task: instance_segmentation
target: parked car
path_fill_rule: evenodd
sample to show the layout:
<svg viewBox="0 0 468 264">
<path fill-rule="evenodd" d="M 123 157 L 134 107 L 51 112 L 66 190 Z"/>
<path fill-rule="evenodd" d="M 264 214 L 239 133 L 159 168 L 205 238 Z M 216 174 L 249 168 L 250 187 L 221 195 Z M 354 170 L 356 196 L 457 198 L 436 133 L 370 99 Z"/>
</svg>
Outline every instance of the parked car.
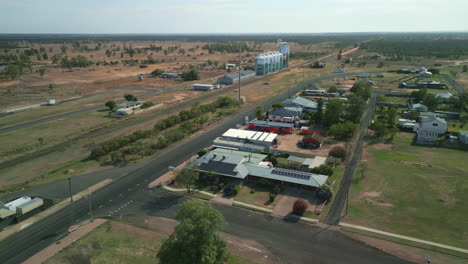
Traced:
<svg viewBox="0 0 468 264">
<path fill-rule="evenodd" d="M 223 192 L 225 196 L 230 196 L 234 195 L 234 187 L 232 186 L 228 186 L 224 188 Z"/>
</svg>

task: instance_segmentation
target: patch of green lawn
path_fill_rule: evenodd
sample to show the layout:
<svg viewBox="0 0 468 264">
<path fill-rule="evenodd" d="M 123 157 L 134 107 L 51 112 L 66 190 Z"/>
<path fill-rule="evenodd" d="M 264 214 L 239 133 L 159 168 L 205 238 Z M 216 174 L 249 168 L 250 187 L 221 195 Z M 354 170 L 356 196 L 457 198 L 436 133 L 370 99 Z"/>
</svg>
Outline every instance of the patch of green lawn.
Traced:
<svg viewBox="0 0 468 264">
<path fill-rule="evenodd" d="M 251 192 L 254 188 L 255 187 L 249 184 L 248 184 L 246 185 L 241 186 L 240 191 L 235 197 L 234 199 L 237 201 L 246 203 L 250 204 L 267 208 L 270 203 L 269 200 L 269 194 L 271 190 L 268 189 L 263 187 L 257 186 L 256 185 L 255 192 Z"/>
<path fill-rule="evenodd" d="M 358 166 L 353 180 L 347 220 L 351 220 L 367 226 L 387 231 L 464 248 L 468 247 L 468 231 L 464 227 L 468 226 L 468 210 L 466 210 L 466 202 L 468 198 L 468 167 L 467 156 L 468 152 L 461 150 L 448 149 L 432 147 L 421 147 L 411 145 L 411 137 L 404 133 L 400 133 L 395 136 L 393 150 L 368 147 L 369 159 L 364 179 L 360 179 L 362 169 Z M 381 192 L 380 196 L 366 199 L 363 194 L 370 191 Z M 383 206 L 375 203 L 382 203 L 391 204 L 391 206 Z"/>
</svg>

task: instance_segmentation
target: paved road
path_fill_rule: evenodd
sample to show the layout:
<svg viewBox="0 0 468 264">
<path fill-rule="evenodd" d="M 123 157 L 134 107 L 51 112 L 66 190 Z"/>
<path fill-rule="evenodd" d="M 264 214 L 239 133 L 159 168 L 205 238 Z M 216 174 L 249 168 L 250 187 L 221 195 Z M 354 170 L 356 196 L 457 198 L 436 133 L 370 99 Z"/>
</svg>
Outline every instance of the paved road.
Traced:
<svg viewBox="0 0 468 264">
<path fill-rule="evenodd" d="M 238 236 L 254 240 L 268 248 L 276 256 L 278 263 L 410 263 L 353 240 L 336 230 L 325 230 L 320 227 L 262 214 L 217 203 L 210 203 L 225 216 L 227 224 L 223 231 Z M 111 208 L 102 208 L 95 211 L 99 215 L 106 215 L 113 209 L 112 218 L 119 219 L 133 223 L 141 221 L 147 216 L 153 216 L 174 218 L 181 202 L 190 199 L 170 192 L 158 190 L 145 190 L 121 199 L 121 204 Z"/>
<path fill-rule="evenodd" d="M 371 121 L 374 114 L 377 99 L 377 95 L 374 94 L 369 101 L 368 107 L 366 112 L 359 126 L 358 131 L 354 138 L 349 161 L 347 165 L 338 191 L 329 210 L 324 222 L 331 225 L 338 225 L 341 218 L 343 209 L 345 208 L 348 197 L 350 185 L 358 162 L 359 162 L 362 150 L 363 140 L 369 125 Z"/>
<path fill-rule="evenodd" d="M 456 91 L 460 94 L 465 93 L 464 87 L 461 85 L 455 80 L 450 76 L 446 74 L 441 74 L 441 75 Z"/>
<path fill-rule="evenodd" d="M 159 177 L 167 171 L 168 166 L 173 166 L 179 164 L 193 155 L 198 150 L 204 147 L 209 146 L 214 138 L 220 135 L 228 128 L 233 127 L 237 124 L 242 123 L 245 115 L 253 116 L 257 105 L 254 105 L 249 108 L 224 121 L 217 127 L 202 134 L 195 140 L 186 140 L 173 151 L 166 151 L 140 167 L 132 171 L 126 176 L 119 179 L 95 193 L 92 197 L 93 207 L 104 210 L 113 207 L 119 208 L 130 201 L 120 201 L 126 197 L 132 197 L 133 194 L 141 193 L 141 188 L 151 181 Z M 87 200 L 83 199 L 72 204 L 72 205 L 61 210 L 47 218 L 33 225 L 26 227 L 16 234 L 0 242 L 0 263 L 18 263 L 54 242 L 64 234 L 69 226 L 84 219 L 88 212 L 89 204 Z M 270 107 L 274 102 L 287 98 L 287 91 L 279 96 L 270 98 L 261 103 L 266 107 Z M 319 78 L 305 82 L 291 89 L 293 92 L 297 92 L 312 83 L 323 80 L 331 76 Z M 162 211 L 166 208 L 172 208 L 174 205 L 155 202 L 151 204 L 153 210 Z M 345 247 L 352 247 L 356 242 L 350 240 Z M 392 262 L 380 262 L 383 263 L 399 263 L 394 257 Z M 251 236 L 259 235 L 251 230 Z M 367 257 L 371 259 L 373 254 L 369 253 Z M 175 201 L 181 199 L 176 197 L 171 199 Z M 321 252 L 313 251 L 317 255 Z M 248 225 L 250 221 L 242 224 Z M 242 214 L 238 212 L 233 214 Z"/>
</svg>

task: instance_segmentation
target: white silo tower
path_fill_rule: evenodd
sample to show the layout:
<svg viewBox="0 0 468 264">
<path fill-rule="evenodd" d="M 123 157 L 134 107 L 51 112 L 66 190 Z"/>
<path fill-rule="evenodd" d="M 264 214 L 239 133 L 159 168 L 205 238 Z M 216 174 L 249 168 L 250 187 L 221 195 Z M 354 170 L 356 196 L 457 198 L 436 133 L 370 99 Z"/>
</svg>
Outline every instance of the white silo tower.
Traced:
<svg viewBox="0 0 468 264">
<path fill-rule="evenodd" d="M 283 67 L 288 67 L 288 63 L 290 54 L 290 45 L 286 42 L 282 42 L 278 44 L 278 48 L 279 52 L 283 54 Z"/>
<path fill-rule="evenodd" d="M 266 59 L 264 55 L 265 54 L 261 54 L 256 57 L 256 75 L 263 75 L 267 73 L 266 70 Z"/>
</svg>

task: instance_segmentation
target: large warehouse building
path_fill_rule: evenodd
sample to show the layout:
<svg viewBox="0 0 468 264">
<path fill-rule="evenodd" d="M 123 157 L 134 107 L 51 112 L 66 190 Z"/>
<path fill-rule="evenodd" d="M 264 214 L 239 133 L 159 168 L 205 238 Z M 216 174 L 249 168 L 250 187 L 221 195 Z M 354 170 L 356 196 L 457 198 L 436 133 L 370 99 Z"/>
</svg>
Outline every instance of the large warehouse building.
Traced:
<svg viewBox="0 0 468 264">
<path fill-rule="evenodd" d="M 238 82 L 239 80 L 239 73 L 231 73 L 233 74 L 228 74 L 223 76 L 223 77 L 218 78 L 218 82 L 221 84 L 223 84 L 230 85 Z M 241 81 L 255 77 L 255 72 L 250 70 L 248 70 L 240 72 L 240 79 Z"/>
</svg>

